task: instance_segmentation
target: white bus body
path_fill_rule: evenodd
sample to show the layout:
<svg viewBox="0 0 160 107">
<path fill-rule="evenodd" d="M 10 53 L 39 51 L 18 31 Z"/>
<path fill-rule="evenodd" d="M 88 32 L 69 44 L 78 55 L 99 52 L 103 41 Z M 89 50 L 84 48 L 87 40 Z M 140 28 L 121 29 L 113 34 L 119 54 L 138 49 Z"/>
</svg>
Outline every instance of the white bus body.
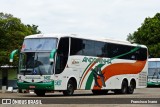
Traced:
<svg viewBox="0 0 160 107">
<path fill-rule="evenodd" d="M 64 95 L 73 95 L 74 90 L 78 89 L 87 90 L 92 90 L 93 94 L 105 94 L 108 90 L 112 90 L 116 93 L 121 93 L 125 94 L 127 93 L 132 94 L 135 88 L 142 88 L 146 87 L 147 79 L 148 62 L 147 61 L 147 47 L 143 45 L 131 44 L 127 42 L 123 42 L 105 39 L 99 39 L 89 38 L 72 35 L 50 34 L 46 35 L 42 34 L 38 34 L 36 35 L 32 35 L 25 37 L 20 54 L 19 67 L 18 82 L 17 82 L 19 89 L 25 89 L 34 90 L 37 95 L 40 96 L 45 95 L 45 92 L 50 91 L 63 91 Z"/>
</svg>

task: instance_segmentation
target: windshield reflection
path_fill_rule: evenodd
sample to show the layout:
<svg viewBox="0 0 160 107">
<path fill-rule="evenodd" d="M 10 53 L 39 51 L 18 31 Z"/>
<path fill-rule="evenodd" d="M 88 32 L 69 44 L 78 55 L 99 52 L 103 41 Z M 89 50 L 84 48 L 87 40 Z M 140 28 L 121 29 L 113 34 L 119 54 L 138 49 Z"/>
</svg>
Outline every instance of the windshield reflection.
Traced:
<svg viewBox="0 0 160 107">
<path fill-rule="evenodd" d="M 25 52 L 32 52 L 35 51 L 33 52 L 38 51 L 51 51 L 51 50 L 56 48 L 57 40 L 56 38 L 31 38 L 29 39 L 25 39 L 22 46 L 22 50 L 20 51 Z"/>
<path fill-rule="evenodd" d="M 148 65 L 149 69 L 148 67 L 148 78 L 151 79 L 160 79 L 160 62 L 154 61 L 150 61 Z"/>
<path fill-rule="evenodd" d="M 49 53 L 39 52 L 38 53 L 32 52 L 29 52 L 25 53 L 21 53 L 20 55 L 19 70 L 19 74 L 28 75 L 49 75 L 53 74 L 53 62 L 52 64 L 49 60 L 49 57 L 50 53 L 48 52 Z"/>
</svg>

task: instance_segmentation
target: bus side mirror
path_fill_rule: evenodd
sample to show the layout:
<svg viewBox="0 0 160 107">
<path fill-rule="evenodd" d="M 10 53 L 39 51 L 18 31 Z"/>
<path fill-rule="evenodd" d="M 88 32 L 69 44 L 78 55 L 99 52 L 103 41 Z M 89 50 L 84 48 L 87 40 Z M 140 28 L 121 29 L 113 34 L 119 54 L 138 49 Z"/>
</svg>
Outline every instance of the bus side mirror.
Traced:
<svg viewBox="0 0 160 107">
<path fill-rule="evenodd" d="M 9 62 L 13 62 L 14 57 L 15 55 L 18 51 L 18 49 L 17 49 L 13 51 L 12 51 L 10 55 L 10 58 Z"/>
<path fill-rule="evenodd" d="M 53 49 L 50 54 L 50 62 L 54 62 L 54 58 L 57 51 L 57 49 Z"/>
</svg>

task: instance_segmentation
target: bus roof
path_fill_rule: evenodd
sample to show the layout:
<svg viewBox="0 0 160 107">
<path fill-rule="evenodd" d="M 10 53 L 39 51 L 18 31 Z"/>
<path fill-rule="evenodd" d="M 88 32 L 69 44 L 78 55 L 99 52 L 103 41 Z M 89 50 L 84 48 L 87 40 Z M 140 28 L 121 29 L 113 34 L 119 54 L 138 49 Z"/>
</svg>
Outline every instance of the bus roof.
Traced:
<svg viewBox="0 0 160 107">
<path fill-rule="evenodd" d="M 148 61 L 160 61 L 160 58 L 149 58 Z"/>
<path fill-rule="evenodd" d="M 126 41 L 122 41 L 110 39 L 104 38 L 106 37 L 102 37 L 88 36 L 84 35 L 70 34 L 33 34 L 35 35 L 30 35 L 25 37 L 25 39 L 32 38 L 57 38 L 66 37 L 70 37 L 82 39 L 92 40 L 106 42 L 114 43 L 126 45 L 137 46 L 137 44 L 131 44 L 130 42 Z M 142 47 L 147 48 L 145 45 L 139 45 Z"/>
</svg>

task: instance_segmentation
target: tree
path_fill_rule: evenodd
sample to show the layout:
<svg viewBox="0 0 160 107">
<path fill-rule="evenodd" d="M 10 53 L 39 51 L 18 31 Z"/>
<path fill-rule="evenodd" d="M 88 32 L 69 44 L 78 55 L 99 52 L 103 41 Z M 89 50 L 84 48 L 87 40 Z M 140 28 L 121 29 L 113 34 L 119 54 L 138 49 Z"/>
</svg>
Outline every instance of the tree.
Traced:
<svg viewBox="0 0 160 107">
<path fill-rule="evenodd" d="M 23 42 L 24 37 L 28 35 L 34 34 L 41 33 L 38 29 L 38 26 L 34 25 L 26 25 L 22 23 L 20 19 L 13 16 L 14 15 L 8 14 L 0 13 L 0 65 L 4 65 L 9 64 L 9 56 L 12 50 L 17 49 L 17 48 L 20 49 Z M 13 63 L 15 64 L 16 63 L 17 65 L 17 62 Z"/>
<path fill-rule="evenodd" d="M 142 23 L 141 27 L 136 31 L 132 34 L 129 34 L 127 38 L 128 41 L 137 43 L 146 45 L 148 47 L 150 56 L 156 57 L 160 57 L 160 41 L 159 43 L 160 39 L 160 13 L 157 13 L 153 18 L 147 17 L 149 18 L 145 18 L 144 23 Z"/>
</svg>

